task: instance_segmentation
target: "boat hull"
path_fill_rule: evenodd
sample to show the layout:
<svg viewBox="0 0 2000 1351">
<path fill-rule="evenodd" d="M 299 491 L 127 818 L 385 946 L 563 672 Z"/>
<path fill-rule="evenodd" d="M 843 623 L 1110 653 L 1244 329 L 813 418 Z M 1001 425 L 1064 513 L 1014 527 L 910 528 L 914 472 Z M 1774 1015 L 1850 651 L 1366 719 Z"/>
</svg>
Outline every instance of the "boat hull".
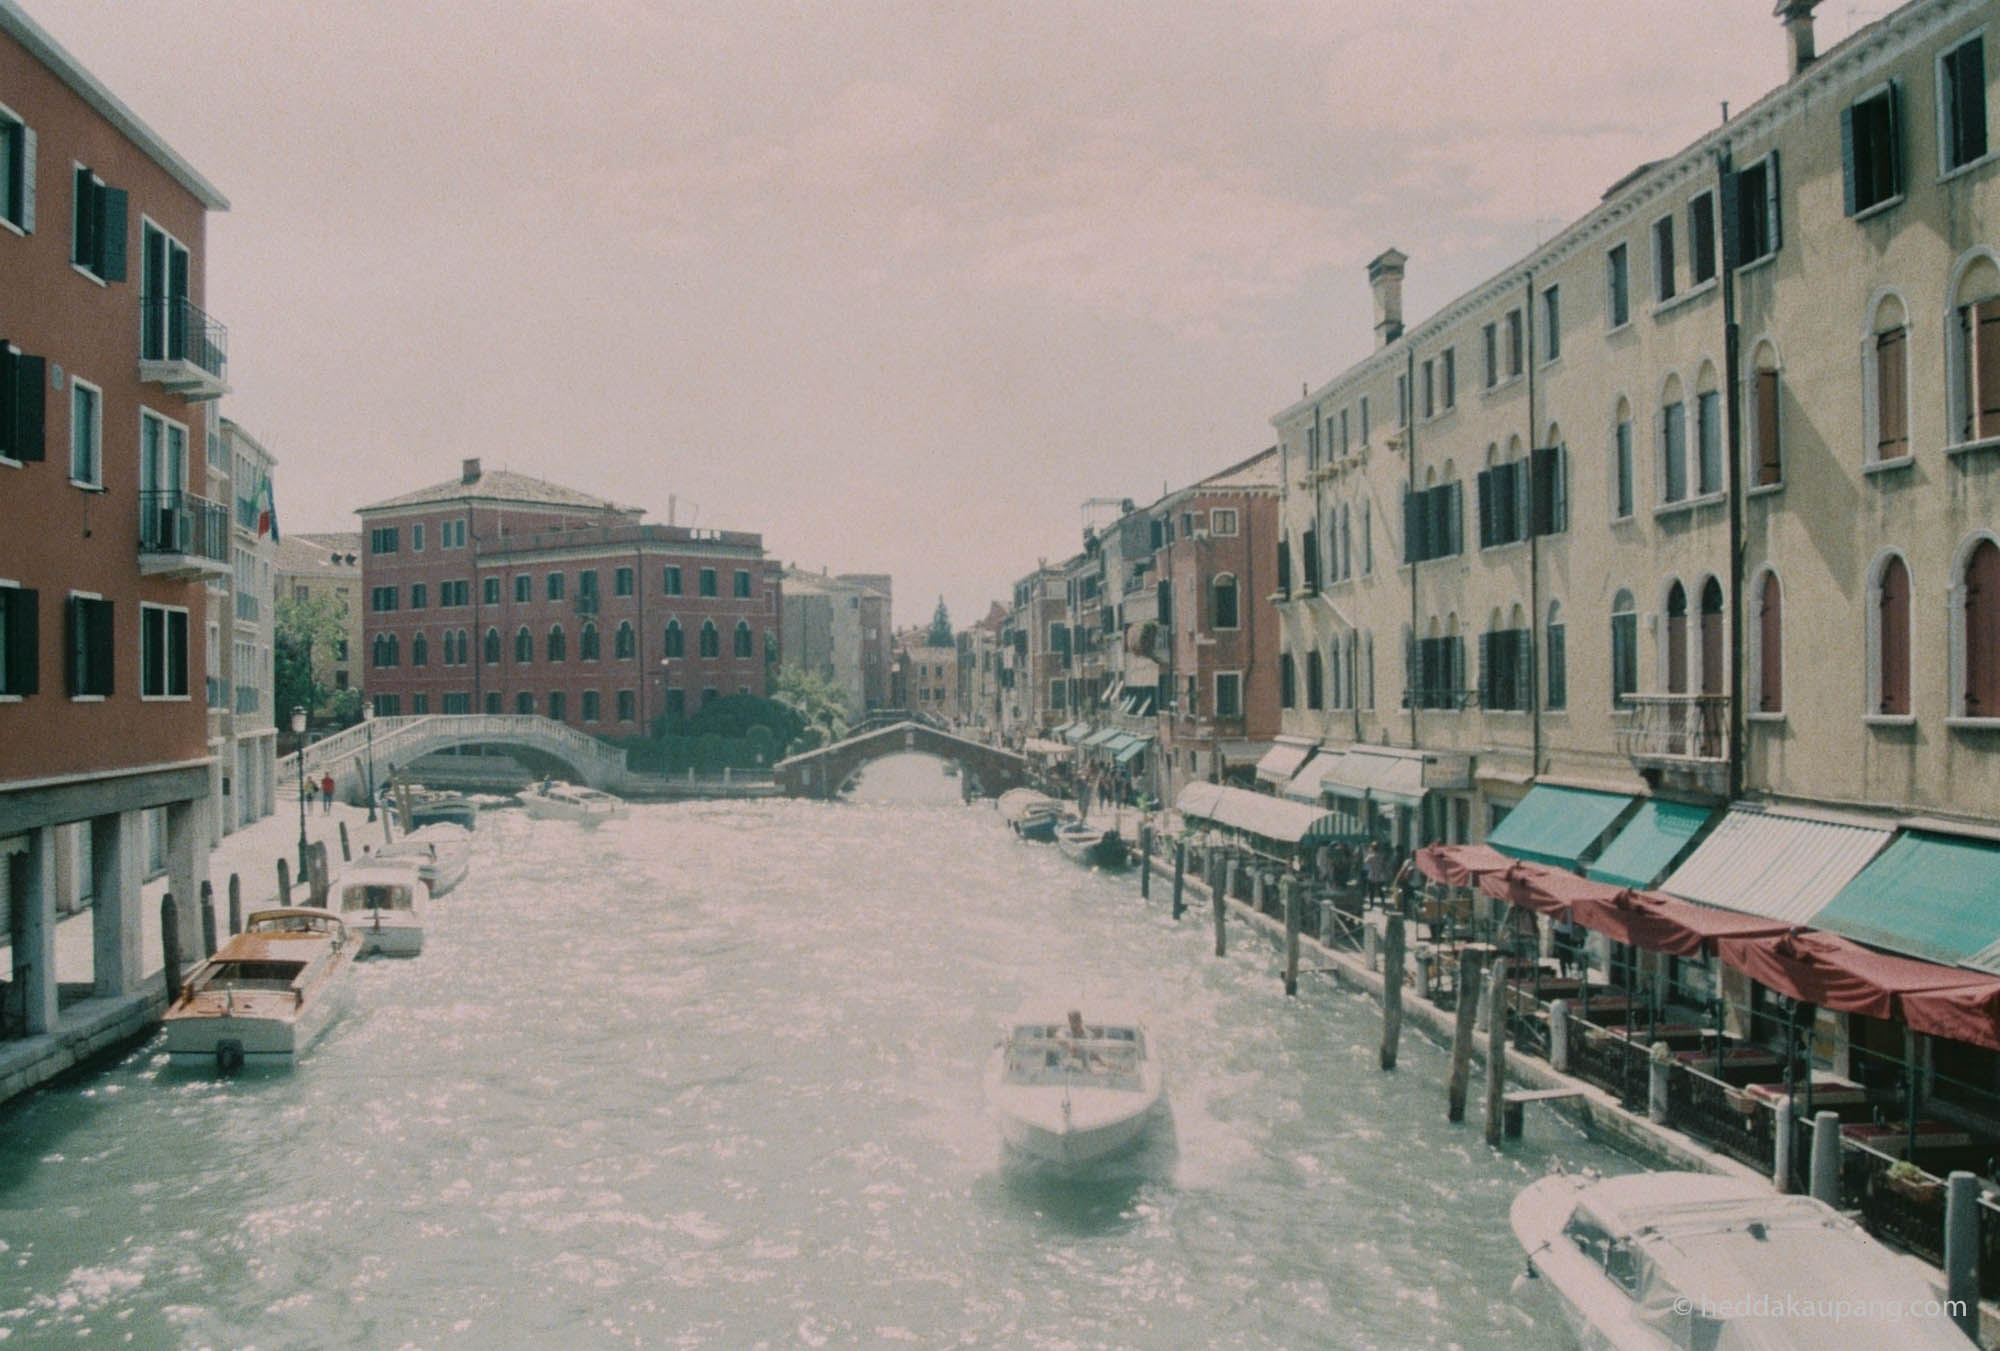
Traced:
<svg viewBox="0 0 2000 1351">
<path fill-rule="evenodd" d="M 423 943 L 422 924 L 410 922 L 406 914 L 398 911 L 396 921 L 385 920 L 378 926 L 368 919 L 356 917 L 352 930 L 358 941 L 357 957 L 415 957 L 421 954 Z"/>
<path fill-rule="evenodd" d="M 310 998 L 289 1013 L 209 1012 L 209 1000 L 197 1000 L 169 1011 L 163 1020 L 164 1047 L 171 1065 L 184 1068 L 209 1068 L 223 1065 L 225 1052 L 240 1056 L 240 1064 L 256 1067 L 291 1067 L 345 1010 L 351 996 L 342 972 L 332 972 Z"/>
<path fill-rule="evenodd" d="M 1084 866 L 1116 871 L 1129 866 L 1129 857 L 1122 838 L 1114 831 L 1095 832 L 1067 831 L 1056 833 L 1056 841 L 1066 856 Z"/>
<path fill-rule="evenodd" d="M 1120 1155 L 1140 1145 L 1160 1117 L 1165 1083 L 1156 1066 L 1147 1061 L 1139 1089 L 1118 1090 L 1076 1086 L 1024 1086 L 1005 1083 L 1005 1049 L 991 1057 L 984 1076 L 985 1094 L 1007 1149 L 1021 1157 L 1066 1168 L 1077 1168 Z"/>
</svg>

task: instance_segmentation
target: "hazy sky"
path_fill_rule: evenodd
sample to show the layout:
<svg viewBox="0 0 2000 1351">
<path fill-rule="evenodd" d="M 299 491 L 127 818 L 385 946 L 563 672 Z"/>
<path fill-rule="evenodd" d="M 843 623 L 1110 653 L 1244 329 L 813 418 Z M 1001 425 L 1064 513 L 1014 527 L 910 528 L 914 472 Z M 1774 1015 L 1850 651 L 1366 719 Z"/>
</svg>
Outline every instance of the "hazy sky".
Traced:
<svg viewBox="0 0 2000 1351">
<path fill-rule="evenodd" d="M 1270 414 L 1369 350 L 1371 317 L 1363 264 L 1391 244 L 1410 255 L 1405 306 L 1414 320 L 1521 255 L 1639 163 L 1674 150 L 1785 78 L 1785 41 L 1767 0 L 1351 0 L 760 3 L 756 0 L 23 0 L 26 10 L 233 202 L 208 233 L 208 309 L 230 329 L 231 415 L 281 457 L 276 500 L 287 531 L 355 529 L 354 506 L 453 476 L 465 455 L 574 486 L 700 525 L 761 531 L 772 555 L 807 566 L 894 574 L 899 623 L 924 621 L 941 591 L 962 625 L 1038 561 L 1075 551 L 1086 497 L 1153 497 L 1271 444 Z M 1823 48 L 1891 5 L 1829 0 L 1818 25 Z"/>
</svg>

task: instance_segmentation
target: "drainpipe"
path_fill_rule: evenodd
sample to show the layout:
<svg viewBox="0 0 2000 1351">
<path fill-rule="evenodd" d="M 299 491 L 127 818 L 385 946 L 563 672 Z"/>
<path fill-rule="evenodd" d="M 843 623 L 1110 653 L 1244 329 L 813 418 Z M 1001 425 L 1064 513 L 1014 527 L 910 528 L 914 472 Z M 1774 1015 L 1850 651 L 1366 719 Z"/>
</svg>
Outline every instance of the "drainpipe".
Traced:
<svg viewBox="0 0 2000 1351">
<path fill-rule="evenodd" d="M 483 691 L 483 578 L 481 574 L 479 554 L 480 539 L 473 533 L 470 507 L 466 512 L 467 546 L 472 565 L 470 571 L 473 590 L 474 622 L 472 636 L 480 640 L 480 657 L 472 660 L 474 668 L 474 711 L 484 714 Z"/>
<path fill-rule="evenodd" d="M 649 736 L 647 691 L 650 684 L 649 649 L 645 640 L 645 571 L 643 561 L 643 540 L 635 542 L 635 592 L 637 599 L 637 620 L 634 657 L 638 675 L 638 716 L 639 736 Z M 663 675 L 663 700 L 665 679 Z"/>
<path fill-rule="evenodd" d="M 1740 338 L 1734 281 L 1738 261 L 1735 228 L 1742 204 L 1737 203 L 1737 212 L 1721 212 L 1723 239 L 1721 286 L 1723 307 L 1726 446 L 1725 478 L 1728 508 L 1730 696 L 1726 793 L 1731 802 L 1741 795 L 1744 776 L 1743 596 L 1744 586 L 1743 494 L 1741 476 Z M 1732 150 L 1726 141 L 1717 151 L 1718 201 L 1734 202 Z"/>
<path fill-rule="evenodd" d="M 1415 412 L 1414 345 L 1406 346 L 1406 367 L 1402 406 L 1398 411 L 1403 415 L 1406 438 L 1406 501 L 1414 500 L 1416 479 L 1417 416 Z M 1409 611 L 1410 619 L 1410 643 L 1405 650 L 1406 682 L 1409 678 L 1411 657 L 1419 640 L 1418 571 L 1420 565 L 1413 557 L 1410 563 Z M 1421 749 L 1418 725 L 1418 702 L 1415 690 L 1408 690 L 1410 735 L 1412 749 Z M 1404 542 L 1407 551 L 1411 542 L 1406 538 Z M 1406 512 L 1405 527 L 1407 535 L 1408 517 Z"/>
<path fill-rule="evenodd" d="M 1542 699 L 1539 674 L 1541 656 L 1539 614 L 1539 533 L 1534 530 L 1533 456 L 1538 443 L 1535 374 L 1537 361 L 1535 348 L 1534 272 L 1530 269 L 1524 274 L 1525 298 L 1525 321 L 1524 325 L 1527 414 L 1529 433 L 1527 442 L 1530 466 L 1529 485 L 1530 601 L 1528 615 L 1530 639 L 1527 679 L 1531 725 L 1531 773 L 1537 777 L 1541 773 L 1543 752 Z"/>
</svg>

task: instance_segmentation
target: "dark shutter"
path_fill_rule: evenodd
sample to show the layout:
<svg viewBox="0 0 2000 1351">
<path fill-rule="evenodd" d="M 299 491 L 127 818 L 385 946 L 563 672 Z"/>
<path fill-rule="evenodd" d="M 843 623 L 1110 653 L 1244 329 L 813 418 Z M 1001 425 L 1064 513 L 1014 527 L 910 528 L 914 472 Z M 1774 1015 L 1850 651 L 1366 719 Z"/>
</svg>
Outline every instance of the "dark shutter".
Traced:
<svg viewBox="0 0 2000 1351">
<path fill-rule="evenodd" d="M 1890 715 L 1904 715 L 1910 712 L 1909 645 L 1910 598 L 1908 572 L 1901 560 L 1892 557 L 1885 566 L 1880 585 L 1878 633 L 1878 712 Z"/>
<path fill-rule="evenodd" d="M 1539 447 L 1532 450 L 1530 465 L 1530 491 L 1529 532 L 1534 535 L 1552 534 L 1558 530 L 1558 482 L 1560 470 L 1560 454 L 1556 447 Z"/>
<path fill-rule="evenodd" d="M 1529 708 L 1533 665 L 1533 635 L 1531 627 L 1514 631 L 1515 697 L 1513 707 L 1524 711 Z"/>
<path fill-rule="evenodd" d="M 1495 690 L 1494 632 L 1482 632 L 1479 636 L 1479 665 L 1478 684 L 1479 696 L 1482 708 L 1490 709 L 1498 707 Z"/>
<path fill-rule="evenodd" d="M 1765 197 L 1764 206 L 1767 231 L 1766 252 L 1776 253 L 1782 246 L 1782 232 L 1780 154 L 1774 149 L 1765 160 Z"/>
<path fill-rule="evenodd" d="M 1462 529 L 1462 484 L 1455 480 L 1439 488 L 1439 508 L 1442 515 L 1442 529 L 1448 541 L 1447 547 L 1441 552 L 1454 556 L 1463 552 Z"/>
<path fill-rule="evenodd" d="M 127 277 L 127 224 L 129 208 L 127 191 L 106 187 L 101 192 L 101 209 L 102 213 L 100 255 L 101 269 L 99 274 L 106 282 L 124 282 Z"/>
<path fill-rule="evenodd" d="M 1725 270 L 1734 270 L 1743 260 L 1740 185 L 1740 174 L 1732 170 L 1721 174 L 1719 185 L 1719 224 L 1723 254 L 1722 264 Z"/>
<path fill-rule="evenodd" d="M 1857 175 L 1854 116 L 1854 107 L 1850 105 L 1840 109 L 1839 119 L 1841 155 L 1843 170 L 1843 210 L 1845 215 L 1851 217 L 1857 213 Z"/>
<path fill-rule="evenodd" d="M 1782 609 L 1781 592 L 1775 573 L 1767 573 L 1761 589 L 1759 699 L 1760 712 L 1777 712 L 1782 710 Z"/>
<path fill-rule="evenodd" d="M 1878 458 L 1885 460 L 1901 457 L 1909 452 L 1908 416 L 1906 391 L 1907 327 L 1900 327 L 1877 337 L 1877 372 Z"/>
<path fill-rule="evenodd" d="M 45 358 L 11 351 L 6 372 L 8 390 L 0 394 L 0 405 L 6 408 L 5 422 L 0 422 L 0 432 L 6 439 L 0 450 L 22 462 L 42 462 L 45 458 L 45 409 L 47 394 L 47 364 Z"/>
<path fill-rule="evenodd" d="M 1983 58 L 1983 40 L 1975 39 L 1953 51 L 1948 62 L 1953 78 L 1952 99 L 1953 167 L 1963 165 L 1983 156 L 1987 149 L 1985 90 L 1986 85 Z"/>
<path fill-rule="evenodd" d="M 1757 434 L 1758 466 L 1756 482 L 1760 486 L 1774 485 L 1782 481 L 1782 466 L 1779 443 L 1779 379 L 1777 370 L 1758 370 L 1755 376 L 1755 395 L 1757 406 Z"/>
<path fill-rule="evenodd" d="M 0 589 L 0 613 L 5 614 L 6 682 L 0 693 L 20 696 L 37 693 L 39 644 L 38 621 L 38 591 L 25 588 Z"/>
<path fill-rule="evenodd" d="M 1547 683 L 1546 706 L 1551 709 L 1562 709 L 1566 707 L 1566 670 L 1565 629 L 1562 624 L 1550 624 L 1546 631 L 1546 643 Z"/>
<path fill-rule="evenodd" d="M 1983 540 L 1974 550 L 1966 568 L 1964 588 L 1965 715 L 1979 717 L 2000 717 L 2000 547 Z"/>
<path fill-rule="evenodd" d="M 115 690 L 115 636 L 113 622 L 113 602 L 106 599 L 89 603 L 87 610 L 90 621 L 88 635 L 88 655 L 92 688 L 90 692 L 109 697 Z"/>
<path fill-rule="evenodd" d="M 1495 491 L 1493 469 L 1481 470 L 1476 479 L 1478 503 L 1478 537 L 1480 549 L 1489 548 L 1496 542 L 1494 500 Z"/>
<path fill-rule="evenodd" d="M 2000 436 L 2000 297 L 1979 302 L 1972 310 L 1976 361 L 1974 366 L 1977 389 L 1977 435 L 1981 438 Z"/>
</svg>

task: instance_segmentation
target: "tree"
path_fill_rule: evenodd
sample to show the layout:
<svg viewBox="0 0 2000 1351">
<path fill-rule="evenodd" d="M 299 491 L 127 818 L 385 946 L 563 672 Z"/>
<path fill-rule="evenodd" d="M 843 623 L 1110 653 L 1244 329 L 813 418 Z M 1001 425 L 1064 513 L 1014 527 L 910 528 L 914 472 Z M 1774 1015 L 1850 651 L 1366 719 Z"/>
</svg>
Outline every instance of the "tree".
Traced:
<svg viewBox="0 0 2000 1351">
<path fill-rule="evenodd" d="M 797 667 L 787 667 L 780 669 L 772 696 L 796 712 L 802 723 L 802 729 L 789 748 L 794 751 L 806 750 L 838 740 L 846 735 L 848 728 L 846 700 L 843 691 L 831 678 Z"/>
<path fill-rule="evenodd" d="M 328 693 L 314 673 L 314 651 L 330 652 L 346 633 L 346 612 L 341 603 L 331 596 L 310 595 L 281 598 L 274 607 L 274 695 L 276 716 L 281 725 L 293 707 L 304 707 L 309 722 Z"/>
<path fill-rule="evenodd" d="M 928 632 L 928 645 L 932 647 L 950 647 L 954 645 L 954 633 L 944 599 L 940 596 Z"/>
</svg>

